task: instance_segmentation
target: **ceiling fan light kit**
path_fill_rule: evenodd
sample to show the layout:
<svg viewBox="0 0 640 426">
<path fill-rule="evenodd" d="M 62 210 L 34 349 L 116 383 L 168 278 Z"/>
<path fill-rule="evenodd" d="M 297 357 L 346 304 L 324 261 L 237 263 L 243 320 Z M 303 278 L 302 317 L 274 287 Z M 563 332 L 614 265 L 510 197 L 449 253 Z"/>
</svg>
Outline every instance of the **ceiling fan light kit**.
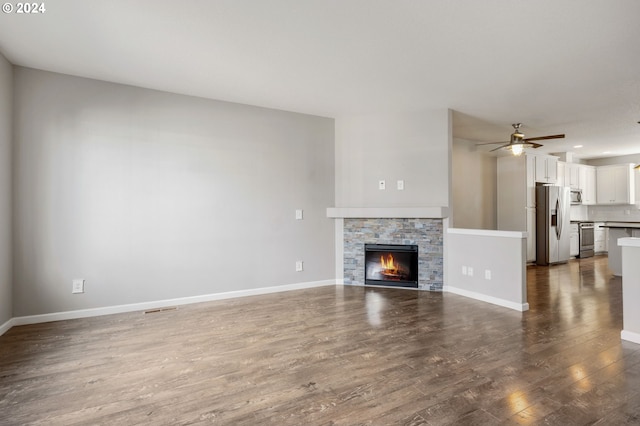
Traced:
<svg viewBox="0 0 640 426">
<path fill-rule="evenodd" d="M 553 135 L 529 138 L 524 138 L 524 134 L 520 132 L 521 122 L 512 124 L 514 131 L 511 135 L 510 141 L 508 143 L 502 142 L 495 142 L 476 144 L 478 145 L 505 144 L 490 151 L 491 152 L 502 149 L 511 151 L 513 155 L 518 156 L 522 154 L 525 148 L 538 148 L 544 145 L 536 143 L 532 143 L 532 141 L 565 138 L 564 134 Z"/>
<path fill-rule="evenodd" d="M 501 148 L 503 149 L 511 151 L 513 155 L 517 156 L 521 155 L 524 151 L 525 148 L 529 148 L 533 147 L 533 144 L 521 143 L 512 143 L 507 146 Z"/>
</svg>

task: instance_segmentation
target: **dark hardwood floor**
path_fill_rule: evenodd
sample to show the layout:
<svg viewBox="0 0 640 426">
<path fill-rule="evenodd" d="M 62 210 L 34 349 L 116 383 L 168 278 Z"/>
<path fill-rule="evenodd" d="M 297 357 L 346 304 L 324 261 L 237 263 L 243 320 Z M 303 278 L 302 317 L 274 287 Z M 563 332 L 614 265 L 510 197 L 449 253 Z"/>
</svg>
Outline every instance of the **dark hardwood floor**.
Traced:
<svg viewBox="0 0 640 426">
<path fill-rule="evenodd" d="M 149 314 L 133 313 L 16 327 L 0 337 L 0 425 L 44 424 L 49 425 L 217 424 L 230 425 L 385 425 L 501 424 L 602 425 L 640 424 L 640 346 L 619 340 L 622 326 L 621 281 L 608 273 L 606 256 L 550 267 L 529 267 L 528 276 L 530 312 L 521 313 L 454 295 L 406 290 L 344 286 L 328 287 L 191 305 Z"/>
</svg>

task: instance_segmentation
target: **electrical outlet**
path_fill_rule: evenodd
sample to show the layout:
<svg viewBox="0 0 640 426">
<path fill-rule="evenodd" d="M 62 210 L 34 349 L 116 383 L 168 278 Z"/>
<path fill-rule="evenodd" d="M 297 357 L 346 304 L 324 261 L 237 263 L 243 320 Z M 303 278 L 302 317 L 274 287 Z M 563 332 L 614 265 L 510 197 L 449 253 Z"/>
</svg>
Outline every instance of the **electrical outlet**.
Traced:
<svg viewBox="0 0 640 426">
<path fill-rule="evenodd" d="M 303 218 L 303 210 L 301 209 L 296 209 L 295 214 L 295 219 L 298 220 L 302 220 Z"/>
<path fill-rule="evenodd" d="M 462 273 L 463 275 L 467 275 L 467 268 L 466 266 L 462 266 Z"/>
<path fill-rule="evenodd" d="M 380 180 L 379 183 L 379 190 L 385 190 L 386 188 L 386 184 L 385 180 Z"/>
<path fill-rule="evenodd" d="M 398 180 L 397 183 L 397 190 L 404 190 L 404 180 Z"/>
<path fill-rule="evenodd" d="M 469 276 L 473 276 L 473 269 L 472 267 L 468 267 L 467 270 Z"/>
<path fill-rule="evenodd" d="M 72 282 L 72 292 L 73 294 L 80 293 L 84 293 L 84 279 L 74 279 Z"/>
<path fill-rule="evenodd" d="M 295 269 L 297 273 L 303 271 L 303 261 L 299 260 L 300 261 L 296 261 Z"/>
<path fill-rule="evenodd" d="M 487 280 L 491 280 L 491 270 L 485 270 L 485 279 Z"/>
</svg>

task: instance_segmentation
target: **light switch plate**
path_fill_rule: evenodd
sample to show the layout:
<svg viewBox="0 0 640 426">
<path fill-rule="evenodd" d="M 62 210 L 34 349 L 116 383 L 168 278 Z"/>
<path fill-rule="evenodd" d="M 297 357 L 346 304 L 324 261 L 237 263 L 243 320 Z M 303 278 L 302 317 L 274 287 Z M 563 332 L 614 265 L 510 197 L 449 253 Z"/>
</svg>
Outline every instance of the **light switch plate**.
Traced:
<svg viewBox="0 0 640 426">
<path fill-rule="evenodd" d="M 380 180 L 379 183 L 379 190 L 385 190 L 386 188 L 386 184 L 385 180 Z"/>
<path fill-rule="evenodd" d="M 397 183 L 397 190 L 404 190 L 404 180 L 398 180 Z"/>
<path fill-rule="evenodd" d="M 300 272 L 303 271 L 303 261 L 296 261 L 296 265 L 295 268 L 296 272 Z"/>
<path fill-rule="evenodd" d="M 84 293 L 84 279 L 74 279 L 72 282 L 72 292 L 73 294 L 80 293 Z"/>
<path fill-rule="evenodd" d="M 295 219 L 298 220 L 302 220 L 303 218 L 303 210 L 301 209 L 296 209 L 295 214 Z"/>
</svg>

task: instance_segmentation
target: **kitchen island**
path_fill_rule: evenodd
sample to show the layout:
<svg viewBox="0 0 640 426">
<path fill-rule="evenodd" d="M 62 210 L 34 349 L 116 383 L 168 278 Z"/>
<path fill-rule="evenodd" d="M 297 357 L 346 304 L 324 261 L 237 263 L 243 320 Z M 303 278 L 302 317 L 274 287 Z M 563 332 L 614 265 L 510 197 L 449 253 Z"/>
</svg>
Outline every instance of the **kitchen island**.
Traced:
<svg viewBox="0 0 640 426">
<path fill-rule="evenodd" d="M 640 310 L 637 309 L 637 302 L 640 297 L 640 238 L 622 238 L 617 242 L 622 252 L 622 261 L 623 271 L 622 280 L 623 294 L 622 298 L 623 302 L 623 329 L 620 335 L 622 339 L 636 343 L 640 343 Z"/>
<path fill-rule="evenodd" d="M 617 276 L 622 276 L 622 251 L 621 246 L 617 245 L 620 238 L 636 237 L 640 237 L 640 222 L 612 222 L 605 222 L 604 227 L 609 228 L 609 246 L 608 259 L 609 267 L 613 274 Z"/>
</svg>

